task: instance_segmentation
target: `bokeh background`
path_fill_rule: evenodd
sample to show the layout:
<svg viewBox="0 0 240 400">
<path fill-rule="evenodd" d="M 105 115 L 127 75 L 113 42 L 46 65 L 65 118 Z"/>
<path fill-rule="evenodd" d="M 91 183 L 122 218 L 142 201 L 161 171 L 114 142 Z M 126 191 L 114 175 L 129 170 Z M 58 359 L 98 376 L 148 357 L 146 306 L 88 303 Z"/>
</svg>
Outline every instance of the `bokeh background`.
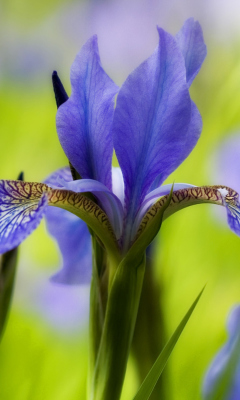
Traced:
<svg viewBox="0 0 240 400">
<path fill-rule="evenodd" d="M 98 34 L 101 59 L 105 70 L 120 86 L 131 71 L 152 52 L 157 44 L 156 24 L 174 34 L 179 30 L 185 20 L 191 16 L 200 21 L 208 48 L 207 58 L 191 89 L 192 97 L 197 104 L 203 117 L 203 132 L 197 146 L 185 162 L 173 173 L 167 182 L 188 182 L 196 185 L 215 184 L 228 184 L 226 175 L 221 181 L 221 171 L 225 171 L 225 166 L 218 157 L 218 149 L 224 139 L 240 129 L 240 4 L 238 0 L 98 0 L 86 1 L 44 0 L 37 2 L 26 0 L 2 0 L 0 5 L 0 179 L 15 179 L 22 170 L 27 181 L 41 181 L 54 170 L 68 163 L 58 141 L 55 126 L 56 107 L 51 85 L 51 72 L 56 69 L 70 94 L 69 71 L 75 55 L 87 39 L 94 33 Z M 0 347 L 0 399 L 5 400 L 47 400 L 84 399 L 86 390 L 88 330 L 88 304 L 89 288 L 85 286 L 67 287 L 50 283 L 48 278 L 58 269 L 61 262 L 56 245 L 48 235 L 43 221 L 40 227 L 21 245 L 15 292 L 7 328 Z M 226 339 L 225 321 L 231 307 L 240 301 L 240 239 L 229 230 L 223 216 L 216 212 L 216 206 L 202 205 L 183 210 L 165 222 L 156 243 L 155 279 L 161 282 L 162 289 L 159 298 L 163 305 L 167 336 L 169 337 L 205 283 L 207 287 L 170 360 L 168 370 L 172 400 L 200 399 L 203 376 L 213 356 Z M 131 399 L 137 390 L 138 382 L 133 362 L 130 358 L 122 399 Z M 240 190 L 240 172 L 234 162 L 228 162 L 228 173 L 233 176 L 236 188 Z"/>
</svg>

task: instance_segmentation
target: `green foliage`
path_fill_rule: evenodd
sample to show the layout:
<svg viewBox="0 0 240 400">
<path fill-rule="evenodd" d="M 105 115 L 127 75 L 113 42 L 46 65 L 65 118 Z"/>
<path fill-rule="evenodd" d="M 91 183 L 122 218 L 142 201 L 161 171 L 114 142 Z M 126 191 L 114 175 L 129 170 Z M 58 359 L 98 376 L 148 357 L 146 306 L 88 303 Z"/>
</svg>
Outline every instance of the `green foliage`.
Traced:
<svg viewBox="0 0 240 400">
<path fill-rule="evenodd" d="M 202 294 L 204 289 L 202 290 L 195 300 L 182 320 L 175 331 L 162 351 L 151 369 L 133 400 L 148 400 L 158 380 L 161 375 L 172 352 L 179 338 L 195 308 Z"/>
</svg>

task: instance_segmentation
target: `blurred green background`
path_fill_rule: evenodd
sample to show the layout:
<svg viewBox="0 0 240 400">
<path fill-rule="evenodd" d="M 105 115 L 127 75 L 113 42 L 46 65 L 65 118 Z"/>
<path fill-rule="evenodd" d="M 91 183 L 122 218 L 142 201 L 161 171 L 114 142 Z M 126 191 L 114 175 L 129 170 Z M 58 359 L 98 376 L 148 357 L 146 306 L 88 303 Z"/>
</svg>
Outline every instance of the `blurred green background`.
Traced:
<svg viewBox="0 0 240 400">
<path fill-rule="evenodd" d="M 3 0 L 0 5 L 0 135 L 0 179 L 15 179 L 22 170 L 27 181 L 41 181 L 54 170 L 68 163 L 58 141 L 55 126 L 56 107 L 51 85 L 51 71 L 56 68 L 66 88 L 70 94 L 69 72 L 74 56 L 91 34 L 98 33 L 100 53 L 104 68 L 117 83 L 121 84 L 133 68 L 150 55 L 157 43 L 156 23 L 175 35 L 187 17 L 193 16 L 201 22 L 208 49 L 207 59 L 190 92 L 203 117 L 203 132 L 197 146 L 185 162 L 173 173 L 167 182 L 185 182 L 197 185 L 229 183 L 216 180 L 217 173 L 213 158 L 215 150 L 223 138 L 240 128 L 240 48 L 239 5 L 237 1 L 153 1 L 122 1 L 100 0 L 81 2 L 54 0 L 35 2 L 28 0 Z M 60 260 L 56 246 L 47 234 L 44 223 L 21 245 L 14 298 L 7 328 L 0 347 L 0 400 L 66 400 L 84 399 L 86 390 L 88 333 L 87 328 L 89 287 L 55 288 L 47 280 L 59 268 Z M 163 302 L 167 336 L 171 334 L 202 287 L 207 283 L 205 291 L 170 360 L 168 370 L 172 400 L 200 399 L 202 380 L 206 369 L 215 353 L 226 339 L 225 321 L 231 307 L 240 301 L 240 241 L 214 212 L 214 206 L 203 205 L 183 210 L 166 221 L 157 240 L 157 255 L 155 264 L 155 279 L 161 281 L 162 290 L 158 298 Z M 122 399 L 131 399 L 137 390 L 138 382 L 133 363 L 130 358 Z M 232 165 L 233 173 L 238 176 Z"/>
</svg>

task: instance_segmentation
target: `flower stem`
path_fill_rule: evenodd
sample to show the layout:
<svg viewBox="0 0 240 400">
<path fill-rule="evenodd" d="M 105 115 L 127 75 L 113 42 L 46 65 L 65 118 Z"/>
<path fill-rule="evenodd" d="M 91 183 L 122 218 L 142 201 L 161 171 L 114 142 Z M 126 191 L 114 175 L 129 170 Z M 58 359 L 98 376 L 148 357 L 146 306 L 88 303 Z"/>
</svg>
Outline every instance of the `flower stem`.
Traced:
<svg viewBox="0 0 240 400">
<path fill-rule="evenodd" d="M 118 400 L 120 397 L 126 369 L 131 344 L 138 310 L 145 268 L 145 258 L 144 256 L 133 264 L 129 264 L 127 257 L 123 259 L 117 269 L 111 288 L 109 295 L 100 346 L 93 379 L 92 384 L 90 398 L 92 400 Z"/>
<path fill-rule="evenodd" d="M 93 373 L 97 358 L 103 327 L 106 308 L 107 298 L 108 275 L 107 266 L 107 260 L 106 253 L 103 248 L 99 243 L 94 235 L 92 237 L 93 258 L 92 267 L 92 274 L 90 294 L 90 304 L 89 327 L 89 380 L 88 385 L 92 381 Z M 89 385 L 88 389 L 88 391 L 90 387 Z"/>
</svg>

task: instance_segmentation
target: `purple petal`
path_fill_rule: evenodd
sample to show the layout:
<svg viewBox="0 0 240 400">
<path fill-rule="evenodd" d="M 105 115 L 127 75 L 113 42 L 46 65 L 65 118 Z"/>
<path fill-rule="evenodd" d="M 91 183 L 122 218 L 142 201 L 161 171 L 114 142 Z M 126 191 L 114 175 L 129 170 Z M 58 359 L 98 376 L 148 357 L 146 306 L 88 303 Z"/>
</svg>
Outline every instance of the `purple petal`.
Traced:
<svg viewBox="0 0 240 400">
<path fill-rule="evenodd" d="M 46 210 L 48 199 L 47 193 L 42 190 L 44 185 L 32 183 L 27 183 L 20 181 L 5 181 L 1 180 L 0 183 L 0 254 L 8 251 L 19 245 L 39 224 Z"/>
<path fill-rule="evenodd" d="M 37 311 L 41 314 L 42 318 L 55 328 L 58 334 L 69 334 L 86 327 L 88 321 L 89 307 L 89 287 L 85 286 L 80 287 L 78 286 L 72 286 L 60 285 L 52 282 L 46 281 L 46 277 L 36 288 L 38 290 L 33 299 L 35 303 L 33 311 Z"/>
<path fill-rule="evenodd" d="M 73 284 L 86 283 L 90 283 L 91 271 L 91 241 L 90 234 L 86 225 L 83 221 L 74 215 L 67 211 L 59 208 L 49 207 L 46 213 L 47 229 L 57 242 L 60 251 L 62 255 L 63 263 L 63 267 L 57 274 L 53 276 L 52 280 L 59 283 Z M 80 181 L 73 181 L 69 166 L 56 171 L 44 181 L 52 187 L 58 187 L 62 188 L 69 182 L 82 182 Z"/>
<path fill-rule="evenodd" d="M 99 180 L 111 190 L 111 168 L 113 147 L 111 131 L 114 108 L 114 97 L 117 92 L 118 88 L 101 67 L 96 36 L 92 36 L 83 47 L 77 56 L 72 66 L 71 75 L 72 93 L 69 100 L 59 107 L 57 114 L 57 130 L 61 144 L 70 162 L 78 172 L 82 178 Z"/>
<path fill-rule="evenodd" d="M 65 167 L 60 169 L 59 169 L 54 172 L 45 179 L 45 181 L 43 182 L 52 187 L 57 187 L 62 188 L 63 186 L 61 182 L 61 180 L 63 180 L 67 182 L 69 182 L 73 180 L 71 172 L 69 167 Z"/>
<path fill-rule="evenodd" d="M 150 189 L 155 179 L 160 176 L 157 183 L 161 184 L 170 173 L 175 170 L 190 152 L 195 144 L 200 132 L 199 117 L 195 107 L 191 102 L 186 82 L 186 71 L 183 56 L 174 38 L 163 30 L 159 28 L 159 45 L 153 54 L 130 75 L 119 92 L 113 125 L 114 144 L 119 163 L 123 172 L 125 186 L 126 206 L 132 208 L 129 210 L 130 220 L 132 219 L 139 206 Z"/>
<path fill-rule="evenodd" d="M 117 238 L 121 238 L 120 237 L 122 233 L 123 215 L 123 207 L 121 202 L 118 197 L 105 186 L 101 183 L 97 181 L 89 179 L 85 179 L 77 180 L 69 182 L 65 182 L 64 180 L 59 179 L 59 183 L 63 185 L 62 187 L 75 192 L 79 193 L 90 192 L 94 194 L 98 199 L 100 201 L 100 205 L 107 214 L 114 230 Z"/>
<path fill-rule="evenodd" d="M 52 277 L 52 280 L 59 283 L 71 284 L 88 283 L 90 282 L 91 272 L 91 239 L 90 234 L 86 225 L 82 220 L 69 212 L 56 207 L 48 207 L 46 214 L 47 228 L 49 232 L 57 242 L 63 259 L 63 267 L 57 274 Z"/>
<path fill-rule="evenodd" d="M 231 204 L 226 204 L 227 214 L 228 224 L 230 228 L 234 232 L 239 236 L 240 236 L 240 204 L 238 201 L 238 203 L 233 205 Z"/>
<path fill-rule="evenodd" d="M 216 187 L 219 189 L 217 189 L 221 194 L 223 202 L 223 205 L 226 207 L 228 224 L 230 228 L 233 232 L 239 236 L 240 236 L 240 209 L 239 194 L 234 190 L 230 188 L 226 187 Z"/>
<path fill-rule="evenodd" d="M 219 393 L 219 387 L 221 387 L 221 383 L 225 382 L 227 386 L 221 389 L 227 391 L 221 395 L 221 399 L 225 393 L 224 400 L 238 400 L 240 397 L 240 306 L 236 306 L 231 313 L 228 320 L 228 326 L 229 338 L 227 342 L 219 352 L 211 364 L 206 374 L 203 385 L 203 399 L 206 400 L 216 399 L 216 393 Z"/>
<path fill-rule="evenodd" d="M 194 18 L 189 18 L 175 37 L 176 40 L 185 60 L 186 72 L 186 78 L 189 87 L 198 73 L 205 58 L 207 53 L 206 46 L 204 42 L 203 34 L 202 29 L 198 21 L 194 21 Z"/>
</svg>

